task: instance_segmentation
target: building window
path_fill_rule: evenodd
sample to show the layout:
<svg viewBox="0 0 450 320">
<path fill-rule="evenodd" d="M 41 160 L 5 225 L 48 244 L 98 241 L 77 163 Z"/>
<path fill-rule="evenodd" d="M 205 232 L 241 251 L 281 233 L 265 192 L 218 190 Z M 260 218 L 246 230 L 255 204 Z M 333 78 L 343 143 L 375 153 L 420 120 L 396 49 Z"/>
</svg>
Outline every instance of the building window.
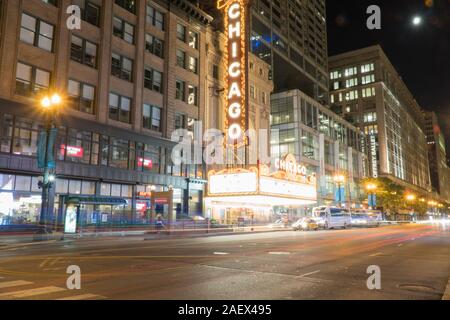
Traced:
<svg viewBox="0 0 450 320">
<path fill-rule="evenodd" d="M 109 118 L 113 120 L 119 121 L 125 123 L 131 123 L 131 105 L 132 101 L 131 98 L 125 97 L 112 93 L 110 93 L 109 98 Z"/>
<path fill-rule="evenodd" d="M 150 90 L 151 90 L 162 93 L 163 86 L 162 85 L 162 77 L 163 79 L 162 73 L 153 69 L 149 68 L 146 67 L 144 73 L 144 87 Z"/>
<path fill-rule="evenodd" d="M 345 100 L 348 101 L 350 101 L 358 99 L 358 90 L 352 90 L 354 91 L 347 92 L 345 96 Z"/>
<path fill-rule="evenodd" d="M 358 85 L 358 78 L 354 78 L 346 80 L 346 88 L 348 88 L 353 87 Z"/>
<path fill-rule="evenodd" d="M 196 87 L 192 85 L 188 85 L 188 104 L 197 106 L 198 104 L 198 91 L 197 87 Z"/>
<path fill-rule="evenodd" d="M 338 79 L 342 77 L 342 74 L 338 71 L 334 71 L 330 73 L 330 79 L 333 80 Z"/>
<path fill-rule="evenodd" d="M 113 17 L 113 34 L 118 37 L 131 44 L 135 43 L 134 42 L 134 26 L 123 20 L 117 17 Z"/>
<path fill-rule="evenodd" d="M 374 64 L 372 63 L 368 64 L 366 64 L 361 66 L 361 73 L 365 73 L 369 72 L 374 71 Z"/>
<path fill-rule="evenodd" d="M 133 66 L 133 60 L 130 59 L 125 57 L 121 56 L 118 54 L 113 53 L 112 55 L 111 74 L 121 79 L 123 79 L 132 82 Z"/>
<path fill-rule="evenodd" d="M 370 74 L 370 75 L 363 76 L 362 79 L 362 83 L 363 85 L 368 84 L 375 82 L 375 76 L 374 74 Z"/>
<path fill-rule="evenodd" d="M 160 30 L 164 31 L 164 25 L 165 19 L 164 14 L 149 5 L 147 5 L 147 15 L 146 19 L 149 24 L 155 27 Z"/>
<path fill-rule="evenodd" d="M 180 41 L 185 42 L 186 42 L 186 27 L 180 24 L 177 24 L 177 37 Z"/>
<path fill-rule="evenodd" d="M 73 0 L 72 4 L 80 6 L 81 12 L 81 18 L 85 21 L 89 23 L 98 27 L 100 23 L 100 7 L 101 1 L 95 1 L 85 0 Z"/>
<path fill-rule="evenodd" d="M 189 31 L 189 39 L 188 43 L 191 48 L 199 50 L 198 49 L 199 37 L 198 33 L 197 33 L 193 31 Z"/>
<path fill-rule="evenodd" d="M 183 51 L 178 49 L 176 53 L 176 62 L 177 66 L 178 66 L 184 69 L 185 67 L 186 69 L 186 53 Z"/>
<path fill-rule="evenodd" d="M 176 80 L 176 94 L 175 98 L 178 100 L 185 101 L 186 91 L 185 93 L 186 87 L 186 86 L 185 82 L 180 80 Z"/>
<path fill-rule="evenodd" d="M 161 108 L 148 104 L 144 104 L 143 107 L 143 127 L 154 131 L 161 131 Z"/>
<path fill-rule="evenodd" d="M 373 87 L 368 87 L 370 88 L 366 88 L 362 89 L 362 96 L 363 98 L 367 98 L 370 97 L 375 96 L 375 88 Z"/>
<path fill-rule="evenodd" d="M 116 4 L 128 11 L 134 14 L 135 12 L 136 1 L 134 0 L 115 0 L 115 4 Z"/>
<path fill-rule="evenodd" d="M 369 123 L 378 121 L 377 120 L 377 116 L 376 112 L 371 112 L 369 113 L 365 113 L 364 116 L 364 123 Z"/>
<path fill-rule="evenodd" d="M 194 57 L 189 57 L 189 63 L 188 67 L 189 71 L 190 71 L 196 74 L 198 73 L 198 59 Z"/>
<path fill-rule="evenodd" d="M 146 51 L 157 56 L 161 58 L 164 58 L 164 41 L 161 40 L 149 34 L 146 34 Z"/>
<path fill-rule="evenodd" d="M 17 64 L 16 75 L 16 93 L 23 96 L 31 96 L 41 91 L 45 91 L 49 88 L 50 84 L 50 72 L 45 71 L 37 68 L 33 66 L 28 65 L 18 62 Z"/>
<path fill-rule="evenodd" d="M 357 74 L 357 67 L 351 67 L 344 70 L 345 77 L 347 77 L 352 76 Z"/>
<path fill-rule="evenodd" d="M 71 35 L 71 58 L 72 60 L 91 67 L 96 68 L 97 64 L 97 45 L 81 38 L 74 35 Z"/>
<path fill-rule="evenodd" d="M 53 47 L 54 26 L 36 18 L 22 12 L 21 26 L 20 35 L 20 40 L 29 44 L 40 48 L 50 52 L 52 51 Z"/>
<path fill-rule="evenodd" d="M 68 87 L 68 93 L 70 102 L 70 106 L 74 109 L 86 113 L 93 114 L 95 110 L 95 87 L 87 84 L 81 83 L 77 81 L 73 80 L 69 80 Z"/>
</svg>

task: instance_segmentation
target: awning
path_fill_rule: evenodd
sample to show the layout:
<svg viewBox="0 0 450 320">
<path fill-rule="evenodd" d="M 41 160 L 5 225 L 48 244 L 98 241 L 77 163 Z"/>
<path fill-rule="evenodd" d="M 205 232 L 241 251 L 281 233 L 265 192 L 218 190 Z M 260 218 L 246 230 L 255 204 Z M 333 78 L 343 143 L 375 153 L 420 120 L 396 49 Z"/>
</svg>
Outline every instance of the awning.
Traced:
<svg viewBox="0 0 450 320">
<path fill-rule="evenodd" d="M 65 197 L 65 202 L 66 204 L 75 205 L 85 204 L 98 205 L 127 205 L 128 202 L 124 199 L 120 198 L 104 197 L 92 197 L 72 196 L 67 196 L 69 197 Z"/>
</svg>

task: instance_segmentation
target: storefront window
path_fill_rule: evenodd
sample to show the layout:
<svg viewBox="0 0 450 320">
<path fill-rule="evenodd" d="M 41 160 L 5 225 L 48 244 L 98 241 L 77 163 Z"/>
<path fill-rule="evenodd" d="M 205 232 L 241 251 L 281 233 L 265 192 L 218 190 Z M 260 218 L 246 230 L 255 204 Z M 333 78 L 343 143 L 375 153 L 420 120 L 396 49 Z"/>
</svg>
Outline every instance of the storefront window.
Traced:
<svg viewBox="0 0 450 320">
<path fill-rule="evenodd" d="M 16 176 L 15 190 L 20 191 L 31 191 L 31 177 L 29 176 Z"/>
<path fill-rule="evenodd" d="M 0 190 L 13 190 L 14 186 L 14 175 L 0 174 Z"/>
<path fill-rule="evenodd" d="M 139 143 L 137 144 L 136 159 L 136 167 L 138 171 L 160 173 L 160 168 L 161 148 L 145 144 Z"/>
<path fill-rule="evenodd" d="M 68 184 L 69 184 L 68 180 L 64 179 L 57 179 L 56 182 L 56 193 L 61 194 L 68 194 Z"/>
<path fill-rule="evenodd" d="M 69 194 L 73 194 L 77 195 L 81 194 L 81 181 L 75 180 L 71 180 L 69 183 Z"/>
<path fill-rule="evenodd" d="M 83 181 L 82 183 L 82 187 L 81 192 L 83 195 L 94 195 L 95 193 L 95 182 L 87 181 Z"/>
</svg>

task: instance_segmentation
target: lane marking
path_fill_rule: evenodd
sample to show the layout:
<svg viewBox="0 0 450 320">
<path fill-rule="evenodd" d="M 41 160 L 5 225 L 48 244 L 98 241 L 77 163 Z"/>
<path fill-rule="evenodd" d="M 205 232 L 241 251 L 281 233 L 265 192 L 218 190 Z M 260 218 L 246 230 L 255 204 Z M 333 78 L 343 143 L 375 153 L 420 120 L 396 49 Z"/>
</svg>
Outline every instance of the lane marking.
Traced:
<svg viewBox="0 0 450 320">
<path fill-rule="evenodd" d="M 9 288 L 19 286 L 23 286 L 33 284 L 32 282 L 24 281 L 20 280 L 18 281 L 12 281 L 0 283 L 0 289 L 7 288 Z"/>
<path fill-rule="evenodd" d="M 13 292 L 4 293 L 0 294 L 0 298 L 25 298 L 34 296 L 47 294 L 65 291 L 66 289 L 58 287 L 50 286 L 48 287 L 37 288 L 35 289 L 25 290 Z"/>
<path fill-rule="evenodd" d="M 373 254 L 369 255 L 369 257 L 374 257 L 379 256 L 383 254 L 382 252 L 380 252 Z"/>
<path fill-rule="evenodd" d="M 107 299 L 104 297 L 99 295 L 93 294 L 81 294 L 83 295 L 78 295 L 64 298 L 56 299 L 59 300 L 81 300 L 98 299 Z"/>
<path fill-rule="evenodd" d="M 321 272 L 321 270 L 317 270 L 312 272 L 311 272 L 295 277 L 298 278 L 303 278 L 311 275 L 316 274 Z"/>
<path fill-rule="evenodd" d="M 398 244 L 398 247 L 402 247 L 404 245 L 402 244 Z"/>
<path fill-rule="evenodd" d="M 229 253 L 221 252 L 215 252 L 212 254 L 217 255 L 229 255 Z"/>
<path fill-rule="evenodd" d="M 274 255 L 289 255 L 292 253 L 288 252 L 269 252 L 269 254 Z"/>
</svg>

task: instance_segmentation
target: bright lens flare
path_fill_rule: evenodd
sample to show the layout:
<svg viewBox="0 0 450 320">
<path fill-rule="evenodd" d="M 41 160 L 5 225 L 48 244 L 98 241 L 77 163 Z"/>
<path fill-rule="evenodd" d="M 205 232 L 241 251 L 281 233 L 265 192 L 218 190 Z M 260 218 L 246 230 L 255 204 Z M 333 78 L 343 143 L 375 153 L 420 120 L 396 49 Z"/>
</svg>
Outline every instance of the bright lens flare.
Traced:
<svg viewBox="0 0 450 320">
<path fill-rule="evenodd" d="M 54 104 L 60 104 L 62 100 L 60 96 L 58 94 L 54 94 L 51 98 L 51 103 Z"/>
<path fill-rule="evenodd" d="M 418 16 L 414 17 L 412 21 L 413 23 L 413 25 L 417 26 L 421 24 L 422 22 L 422 18 Z"/>
<path fill-rule="evenodd" d="M 52 102 L 50 99 L 51 98 L 46 97 L 41 100 L 41 105 L 45 108 L 49 108 L 51 106 Z"/>
</svg>

